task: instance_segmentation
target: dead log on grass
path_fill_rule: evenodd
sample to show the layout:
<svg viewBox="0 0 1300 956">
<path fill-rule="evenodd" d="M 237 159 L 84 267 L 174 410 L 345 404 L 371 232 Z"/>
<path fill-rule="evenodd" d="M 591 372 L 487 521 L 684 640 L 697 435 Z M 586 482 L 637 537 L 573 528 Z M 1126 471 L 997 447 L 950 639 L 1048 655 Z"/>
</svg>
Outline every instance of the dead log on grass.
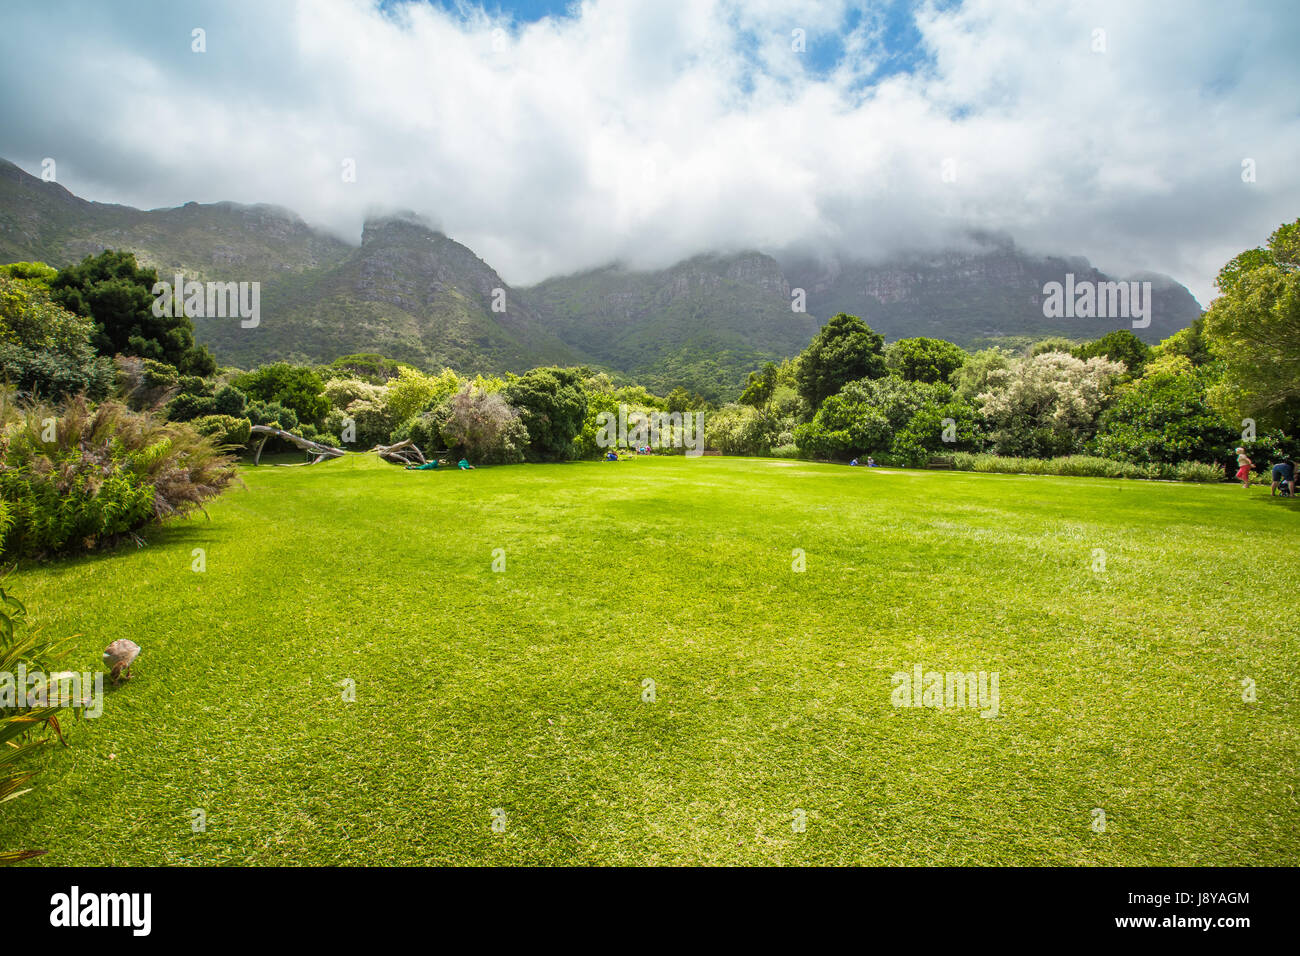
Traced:
<svg viewBox="0 0 1300 956">
<path fill-rule="evenodd" d="M 400 442 L 386 446 L 378 445 L 371 450 L 376 453 L 383 459 L 396 464 L 409 465 L 422 465 L 427 463 L 425 457 L 421 451 L 409 438 Z"/>
<path fill-rule="evenodd" d="M 258 465 L 264 447 L 268 439 L 274 436 L 298 447 L 306 452 L 317 456 L 314 460 L 305 464 L 314 464 L 327 459 L 342 457 L 347 453 L 343 450 L 306 439 L 276 427 L 265 425 L 253 425 L 250 433 L 263 435 L 255 450 L 253 464 Z"/>
<path fill-rule="evenodd" d="M 273 436 L 281 439 L 316 457 L 312 461 L 300 463 L 306 465 L 316 464 L 328 459 L 339 458 L 349 453 L 345 450 L 310 440 L 276 427 L 264 425 L 253 425 L 250 433 L 262 435 L 261 440 L 256 447 L 253 463 L 258 466 L 262 451 L 268 439 Z M 378 445 L 370 450 L 391 463 L 405 465 L 427 464 L 422 451 L 409 439 L 390 445 Z"/>
</svg>

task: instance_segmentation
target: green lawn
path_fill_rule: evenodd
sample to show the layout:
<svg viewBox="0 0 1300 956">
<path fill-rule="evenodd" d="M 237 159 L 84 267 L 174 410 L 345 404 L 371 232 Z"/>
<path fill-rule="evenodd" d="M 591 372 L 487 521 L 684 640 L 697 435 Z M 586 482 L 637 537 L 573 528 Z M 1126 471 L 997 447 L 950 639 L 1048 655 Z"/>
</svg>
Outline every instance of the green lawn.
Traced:
<svg viewBox="0 0 1300 956">
<path fill-rule="evenodd" d="M 67 667 L 92 669 L 109 641 L 128 636 L 144 647 L 131 682 L 109 693 L 102 718 L 72 722 L 69 750 L 50 748 L 40 790 L 0 809 L 0 847 L 45 846 L 49 864 L 381 863 L 1288 864 L 1300 864 L 1300 619 L 1294 594 L 1300 512 L 1262 488 L 862 469 L 772 460 L 674 458 L 418 473 L 359 457 L 306 468 L 246 468 L 243 482 L 199 517 L 154 532 L 147 547 L 20 569 L 7 583 L 51 634 L 75 636 Z M 914 668 L 998 672 L 1001 713 L 987 720 L 974 709 L 894 708 L 891 675 Z M 191 571 L 192 548 L 206 548 L 206 572 Z M 207 812 L 207 832 L 191 831 L 194 808 Z M 1243 678 L 1254 680 L 1258 701 L 1243 702 Z M 806 551 L 806 572 L 792 571 L 793 549 Z M 1105 832 L 1093 832 L 1094 808 L 1105 810 Z M 504 809 L 505 832 L 493 832 L 493 809 Z M 496 548 L 505 549 L 505 572 L 491 570 Z M 642 702 L 644 680 L 654 680 L 656 701 Z M 1105 550 L 1105 573 L 1093 571 L 1096 548 Z"/>
</svg>

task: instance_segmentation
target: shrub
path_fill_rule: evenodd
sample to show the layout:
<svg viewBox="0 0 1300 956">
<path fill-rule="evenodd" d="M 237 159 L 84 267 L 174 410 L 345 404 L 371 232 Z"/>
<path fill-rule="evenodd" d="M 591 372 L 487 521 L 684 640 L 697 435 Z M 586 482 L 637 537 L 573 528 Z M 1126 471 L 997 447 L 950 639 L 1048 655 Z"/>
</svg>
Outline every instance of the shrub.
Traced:
<svg viewBox="0 0 1300 956">
<path fill-rule="evenodd" d="M 391 437 L 394 442 L 410 439 L 427 456 L 445 447 L 440 430 L 440 409 L 436 409 L 410 419 L 395 428 Z"/>
<path fill-rule="evenodd" d="M 123 399 L 133 410 L 154 409 L 179 387 L 180 378 L 176 368 L 163 362 L 132 356 L 119 355 L 115 359 L 117 375 L 117 388 Z"/>
<path fill-rule="evenodd" d="M 363 398 L 351 402 L 345 410 L 333 409 L 326 416 L 324 426 L 326 430 L 340 435 L 345 444 L 366 448 L 388 443 L 396 425 L 383 399 Z"/>
<path fill-rule="evenodd" d="M 977 435 L 974 408 L 958 399 L 942 405 L 929 401 L 915 412 L 904 427 L 895 431 L 888 455 L 913 467 L 924 465 L 929 459 L 937 454 L 947 455 L 959 450 L 969 450 L 977 447 Z"/>
<path fill-rule="evenodd" d="M 134 412 L 119 402 L 106 402 L 92 408 L 82 397 L 71 400 L 63 410 L 36 404 L 17 406 L 6 396 L 0 400 L 0 419 L 5 427 L 0 442 L 0 496 L 6 504 L 10 521 L 0 542 L 0 554 L 6 558 L 35 557 L 96 547 L 170 516 L 184 514 L 220 493 L 235 476 L 233 461 L 219 452 L 213 441 L 186 425 L 167 422 L 150 413 Z"/>
<path fill-rule="evenodd" d="M 319 429 L 309 424 L 299 426 L 297 434 L 306 439 L 337 448 L 342 448 L 342 443 L 340 436 L 325 429 Z"/>
<path fill-rule="evenodd" d="M 1095 454 L 1137 463 L 1150 462 L 1174 463 L 1190 460 L 1211 460 L 1237 438 L 1236 431 L 1208 402 L 1206 377 L 1183 358 L 1176 361 L 1161 360 L 1161 364 L 1150 367 L 1146 376 L 1121 388 L 1114 405 L 1103 413 L 1099 421 L 1098 430 L 1089 447 Z"/>
<path fill-rule="evenodd" d="M 1221 466 L 1196 462 L 1183 462 L 1175 465 L 1175 477 L 1181 481 L 1208 482 L 1217 482 L 1224 479 L 1224 468 Z"/>
<path fill-rule="evenodd" d="M 295 420 L 320 425 L 330 408 L 330 402 L 324 394 L 324 383 L 313 369 L 284 362 L 277 362 L 238 376 L 231 383 L 254 402 L 274 403 L 293 411 Z M 281 427 L 288 429 L 282 422 Z"/>
<path fill-rule="evenodd" d="M 194 420 L 198 418 L 217 414 L 215 401 L 212 395 L 195 394 L 191 392 L 185 392 L 176 395 L 168 401 L 165 407 L 165 414 L 168 419 L 178 422 L 185 422 Z"/>
<path fill-rule="evenodd" d="M 844 460 L 869 454 L 875 456 L 891 451 L 897 457 L 907 460 L 927 458 L 926 444 L 942 444 L 942 421 L 951 402 L 952 390 L 944 384 L 906 381 L 896 377 L 851 382 L 824 402 L 811 422 L 800 426 L 794 432 L 796 443 L 810 455 Z M 923 409 L 929 409 L 928 417 L 917 423 L 916 431 L 903 435 L 900 448 L 892 449 L 896 436 L 903 432 Z M 962 419 L 967 432 L 973 432 L 973 417 L 969 410 L 953 412 Z M 937 427 L 931 429 L 927 423 L 931 418 Z"/>
<path fill-rule="evenodd" d="M 247 406 L 247 398 L 242 391 L 232 385 L 228 384 L 218 388 L 213 397 L 214 414 L 236 417 L 244 416 Z"/>
<path fill-rule="evenodd" d="M 705 415 L 705 447 L 719 450 L 728 455 L 747 455 L 768 456 L 776 436 L 770 420 L 758 410 L 748 405 L 730 404 L 717 411 Z"/>
<path fill-rule="evenodd" d="M 245 446 L 250 438 L 252 424 L 248 418 L 217 414 L 194 419 L 191 424 L 199 434 L 211 437 L 216 444 L 222 446 Z"/>
<path fill-rule="evenodd" d="M 460 450 L 465 456 L 483 464 L 511 464 L 523 461 L 530 438 L 517 410 L 510 407 L 499 393 L 488 394 L 480 392 L 467 383 L 445 402 L 437 414 L 441 438 L 448 448 Z"/>
<path fill-rule="evenodd" d="M 1217 482 L 1223 478 L 1222 467 L 1197 463 L 1183 463 L 1177 464 L 1159 463 L 1139 464 L 1081 455 L 1045 459 L 1001 456 L 985 453 L 958 452 L 952 455 L 956 470 L 990 473 L 1030 474 L 1043 475 Z"/>
<path fill-rule="evenodd" d="M 296 415 L 292 410 L 273 402 L 254 402 L 249 403 L 246 414 L 252 425 L 268 425 L 292 432 L 298 429 L 299 422 Z"/>
</svg>

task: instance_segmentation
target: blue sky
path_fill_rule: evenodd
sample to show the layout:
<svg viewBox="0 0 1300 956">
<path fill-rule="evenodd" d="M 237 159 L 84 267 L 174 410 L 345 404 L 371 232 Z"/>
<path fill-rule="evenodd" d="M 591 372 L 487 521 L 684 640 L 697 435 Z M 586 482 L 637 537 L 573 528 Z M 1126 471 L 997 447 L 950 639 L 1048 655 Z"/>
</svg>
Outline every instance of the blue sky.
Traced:
<svg viewBox="0 0 1300 956">
<path fill-rule="evenodd" d="M 849 5 L 835 26 L 813 31 L 807 35 L 806 70 L 815 75 L 827 73 L 845 61 L 846 53 L 843 37 L 870 22 L 878 25 L 880 32 L 880 48 L 886 59 L 870 78 L 876 79 L 902 72 L 911 72 L 924 66 L 927 60 L 913 16 L 916 5 L 905 0 L 886 0 L 879 3 Z M 462 0 L 383 0 L 381 6 L 388 10 L 414 4 L 430 4 L 464 20 L 467 11 L 481 11 L 493 19 L 517 27 L 547 18 L 574 19 L 580 15 L 580 3 L 557 0 L 509 0 L 505 2 L 467 3 Z M 943 0 L 934 5 L 940 9 L 956 6 L 959 0 Z"/>
<path fill-rule="evenodd" d="M 1085 256 L 1113 275 L 1148 270 L 1172 274 L 1206 303 L 1219 265 L 1300 214 L 1299 4 L 1252 0 L 1017 2 L 1006 0 L 590 0 L 580 5 L 534 0 L 476 5 L 437 0 L 46 0 L 40 5 L 10 5 L 0 40 L 0 84 L 7 92 L 0 155 L 35 173 L 54 158 L 60 184 L 87 198 L 148 208 L 224 200 L 279 204 L 355 243 L 367 214 L 409 209 L 436 223 L 519 285 L 616 261 L 652 269 L 701 252 L 750 249 L 872 259 L 950 249 L 976 230 L 1001 232 L 1031 252 Z M 806 49 L 791 49 L 795 29 L 806 31 Z M 205 32 L 204 51 L 191 49 L 195 29 Z"/>
</svg>

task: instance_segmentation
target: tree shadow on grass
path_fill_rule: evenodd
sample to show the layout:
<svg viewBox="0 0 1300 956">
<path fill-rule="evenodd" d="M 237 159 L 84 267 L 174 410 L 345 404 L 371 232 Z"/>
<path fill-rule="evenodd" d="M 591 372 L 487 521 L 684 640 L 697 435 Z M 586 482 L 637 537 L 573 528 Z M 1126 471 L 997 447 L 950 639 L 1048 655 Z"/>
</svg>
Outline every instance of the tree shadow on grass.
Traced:
<svg viewBox="0 0 1300 956">
<path fill-rule="evenodd" d="M 1296 497 L 1283 497 L 1279 495 L 1272 495 L 1262 498 L 1262 502 L 1271 506 L 1282 508 L 1293 514 L 1300 514 L 1300 498 Z"/>
</svg>

